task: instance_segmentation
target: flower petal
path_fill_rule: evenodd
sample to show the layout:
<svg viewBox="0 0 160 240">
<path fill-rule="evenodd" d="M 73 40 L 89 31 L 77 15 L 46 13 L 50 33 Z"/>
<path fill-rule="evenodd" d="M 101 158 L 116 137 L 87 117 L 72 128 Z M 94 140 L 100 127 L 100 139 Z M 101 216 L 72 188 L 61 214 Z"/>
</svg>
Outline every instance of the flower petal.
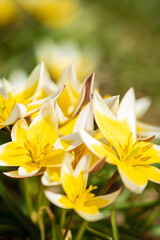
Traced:
<svg viewBox="0 0 160 240">
<path fill-rule="evenodd" d="M 160 127 L 158 126 L 156 126 L 149 124 L 138 121 L 137 122 L 137 132 L 139 136 L 147 137 L 153 135 L 155 135 L 156 138 L 160 138 Z"/>
<path fill-rule="evenodd" d="M 37 175 L 38 171 L 39 172 L 41 168 L 37 167 L 38 166 L 33 167 L 32 165 L 32 167 L 25 165 L 22 167 L 21 165 L 18 169 L 18 175 L 22 177 L 31 177 Z"/>
<path fill-rule="evenodd" d="M 91 206 L 93 205 L 97 206 L 98 209 L 101 208 L 105 207 L 111 204 L 116 200 L 120 193 L 122 189 L 120 189 L 112 193 L 100 196 L 95 197 L 87 201 L 86 204 L 87 206 Z"/>
<path fill-rule="evenodd" d="M 27 110 L 25 106 L 22 104 L 18 104 L 20 103 L 16 104 L 15 105 L 8 119 L 4 122 L 0 124 L 0 126 L 5 126 L 10 125 L 14 123 L 19 119 L 24 117 Z"/>
<path fill-rule="evenodd" d="M 93 207 L 92 208 L 90 207 L 83 207 L 82 211 L 81 209 L 75 209 L 78 214 L 84 219 L 88 221 L 95 222 L 93 221 L 97 221 L 103 219 L 103 217 L 104 217 L 102 213 L 99 212 L 97 208 Z"/>
<path fill-rule="evenodd" d="M 55 150 L 54 150 L 45 156 L 40 162 L 40 166 L 43 167 L 54 167 L 58 166 L 57 167 L 62 165 L 63 161 L 66 156 L 66 154 L 70 155 L 69 153 L 65 153 L 67 152 L 62 149 L 57 149 Z"/>
<path fill-rule="evenodd" d="M 39 136 L 39 140 L 45 145 L 49 143 L 49 144 L 53 145 L 56 141 L 58 137 L 58 124 L 54 108 L 51 102 L 49 102 L 42 106 L 42 107 L 40 111 L 29 127 L 28 131 L 27 132 L 27 137 L 32 143 L 36 143 L 37 137 L 38 136 Z"/>
<path fill-rule="evenodd" d="M 91 102 L 89 102 L 81 111 L 78 117 L 74 127 L 73 132 L 77 132 L 81 129 L 89 130 L 93 130 L 93 123 L 94 123 L 93 119 L 93 115 L 91 107 Z"/>
<path fill-rule="evenodd" d="M 114 96 L 106 98 L 105 97 L 104 101 L 109 108 L 115 116 L 117 116 L 119 104 L 119 96 Z"/>
<path fill-rule="evenodd" d="M 93 103 L 93 107 L 95 119 L 99 128 L 105 137 L 114 147 L 120 156 L 121 152 L 121 147 L 122 149 L 126 144 L 127 141 L 128 143 L 128 138 L 131 134 L 131 130 L 129 125 L 126 119 L 125 118 L 122 122 L 116 119 L 115 115 L 114 115 L 105 103 L 104 101 L 98 93 L 97 91 L 94 92 Z M 134 140 L 132 136 L 131 139 L 134 144 Z"/>
<path fill-rule="evenodd" d="M 55 205 L 62 208 L 67 209 L 71 209 L 73 208 L 73 204 L 71 202 L 68 198 L 69 197 L 60 194 L 54 193 L 50 191 L 46 190 L 48 191 L 45 191 L 45 194 L 46 196 L 49 200 L 51 202 Z"/>
<path fill-rule="evenodd" d="M 141 193 L 144 189 L 146 186 L 148 181 L 145 174 L 142 174 L 142 173 L 138 168 L 126 165 L 127 164 L 120 163 L 118 166 L 118 170 L 120 174 L 122 180 L 125 186 L 131 191 L 135 193 Z"/>
<path fill-rule="evenodd" d="M 43 65 L 42 63 L 38 65 L 37 65 L 28 78 L 25 83 L 25 86 L 24 84 L 20 90 L 19 88 L 17 92 L 15 92 L 14 96 L 16 100 L 16 102 L 24 103 L 25 101 L 33 96 L 37 89 L 39 82 L 41 73 L 43 69 Z"/>
<path fill-rule="evenodd" d="M 16 178 L 25 178 L 32 177 L 33 175 L 33 174 L 27 174 L 24 176 L 19 175 L 18 172 L 19 171 L 12 171 L 8 172 L 3 172 L 3 174 L 9 177 Z M 38 172 L 34 173 L 34 175 L 35 176 L 42 175 L 44 173 L 44 169 L 42 167 Z"/>
<path fill-rule="evenodd" d="M 153 182 L 159 183 L 160 185 L 160 169 L 157 168 L 153 166 L 149 165 L 145 166 L 140 166 L 138 167 L 141 172 L 145 174 L 148 179 L 149 180 Z"/>
<path fill-rule="evenodd" d="M 25 119 L 21 119 L 17 121 L 14 125 L 12 129 L 11 134 L 12 141 L 15 141 L 16 140 L 21 142 L 25 141 L 26 137 L 26 133 L 28 128 L 27 121 L 26 123 Z"/>
<path fill-rule="evenodd" d="M 52 186 L 59 185 L 61 182 L 60 174 L 61 172 L 61 167 L 48 167 L 44 173 L 41 179 L 43 185 L 48 186 Z"/>
<path fill-rule="evenodd" d="M 106 157 L 106 161 L 112 164 L 116 164 L 117 162 L 117 156 L 115 152 L 109 147 L 108 148 L 106 144 L 105 148 L 104 145 L 102 143 L 95 139 L 86 132 L 83 130 L 81 130 L 80 133 L 80 135 L 82 139 L 85 144 L 89 149 L 89 150 L 97 156 L 101 158 Z"/>
<path fill-rule="evenodd" d="M 127 119 L 127 121 L 130 127 L 133 134 L 134 139 L 136 140 L 136 121 L 135 104 L 135 96 L 133 88 L 130 88 L 125 95 L 122 100 L 120 104 L 118 112 L 118 117 L 117 115 L 118 120 L 123 121 L 121 120 Z"/>
<path fill-rule="evenodd" d="M 151 105 L 151 99 L 148 97 L 144 97 L 140 98 L 136 100 L 136 116 L 137 118 L 141 118 L 147 111 Z"/>
</svg>

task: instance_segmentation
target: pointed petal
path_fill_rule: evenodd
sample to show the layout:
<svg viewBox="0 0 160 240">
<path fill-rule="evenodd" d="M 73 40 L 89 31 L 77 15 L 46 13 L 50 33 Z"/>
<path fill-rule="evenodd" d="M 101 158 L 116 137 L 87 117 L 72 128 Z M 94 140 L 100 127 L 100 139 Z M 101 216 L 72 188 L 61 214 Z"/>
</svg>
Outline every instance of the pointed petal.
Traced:
<svg viewBox="0 0 160 240">
<path fill-rule="evenodd" d="M 126 143 L 127 141 L 128 143 L 128 137 L 130 136 L 131 132 L 130 126 L 125 118 L 122 122 L 117 120 L 115 116 L 108 107 L 105 103 L 104 101 L 98 93 L 97 91 L 94 92 L 93 103 L 93 107 L 95 119 L 98 126 L 101 131 L 105 137 L 114 147 L 120 156 L 121 152 L 121 148 L 122 148 L 125 147 Z M 130 140 L 134 143 L 134 140 L 132 136 Z"/>
<path fill-rule="evenodd" d="M 144 97 L 140 98 L 136 100 L 136 116 L 138 119 L 142 117 L 147 111 L 151 105 L 151 99 L 148 97 Z"/>
<path fill-rule="evenodd" d="M 12 171 L 8 172 L 3 172 L 3 174 L 9 177 L 16 178 L 23 178 L 32 177 L 33 175 L 31 174 L 26 175 L 24 176 L 20 176 L 18 173 L 18 171 Z M 44 173 L 44 169 L 43 168 L 41 169 L 37 172 L 35 173 L 34 176 L 42 175 Z"/>
<path fill-rule="evenodd" d="M 92 137 L 86 132 L 83 130 L 81 130 L 80 133 L 80 135 L 82 139 L 85 144 L 89 149 L 89 150 L 97 156 L 101 158 L 106 157 L 106 161 L 112 164 L 116 164 L 117 162 L 117 157 L 115 152 L 109 147 L 108 148 L 106 144 L 105 148 L 103 144 L 102 144 L 97 140 Z"/>
<path fill-rule="evenodd" d="M 27 121 L 26 123 L 25 119 L 21 119 L 17 121 L 14 125 L 12 129 L 11 134 L 12 141 L 15 141 L 16 140 L 21 142 L 25 141 L 26 137 L 26 133 L 28 128 Z"/>
<path fill-rule="evenodd" d="M 82 86 L 79 98 L 77 103 L 75 107 L 75 109 L 72 115 L 72 117 L 75 117 L 77 115 L 81 108 L 84 103 L 87 104 L 85 103 L 91 102 L 93 90 L 94 76 L 95 74 L 94 73 L 90 75 L 84 82 Z"/>
<path fill-rule="evenodd" d="M 26 81 L 26 82 L 21 89 L 16 92 L 15 92 L 14 96 L 16 100 L 16 102 L 20 102 L 21 103 L 25 102 L 25 101 L 33 96 L 36 91 L 38 87 L 39 82 L 41 73 L 43 70 L 43 65 L 42 63 L 38 65 L 37 65 L 30 75 Z"/>
<path fill-rule="evenodd" d="M 74 132 L 76 133 L 69 134 L 60 138 L 60 142 L 63 147 L 66 151 L 70 151 L 74 149 L 81 144 L 82 144 L 82 140 L 78 132 Z"/>
<path fill-rule="evenodd" d="M 18 175 L 22 177 L 31 177 L 37 175 L 37 174 L 40 170 L 42 168 L 36 167 L 38 166 L 32 167 L 34 166 L 30 167 L 26 165 L 25 164 L 23 168 L 21 165 L 18 169 Z"/>
<path fill-rule="evenodd" d="M 141 193 L 144 189 L 146 186 L 148 181 L 146 177 L 138 168 L 126 165 L 127 164 L 120 163 L 118 166 L 118 170 L 120 174 L 121 178 L 123 182 L 126 187 L 127 188 L 131 191 L 135 193 Z"/>
<path fill-rule="evenodd" d="M 65 68 L 63 72 L 59 81 L 59 86 L 61 86 L 65 84 L 66 86 L 63 92 L 59 98 L 57 100 L 58 105 L 61 109 L 65 116 L 67 116 L 71 115 L 78 101 L 80 92 L 81 90 L 81 85 L 79 81 L 77 80 L 73 64 L 66 68 Z"/>
<path fill-rule="evenodd" d="M 72 167 L 70 159 L 66 158 L 64 161 L 62 165 L 61 176 L 62 185 L 64 190 L 71 201 L 75 201 L 76 197 L 83 193 L 86 187 L 87 177 L 88 179 L 88 173 L 90 161 L 90 156 L 87 154 L 80 160 L 74 172 Z"/>
<path fill-rule="evenodd" d="M 55 111 L 58 119 L 58 123 L 61 125 L 65 123 L 69 120 L 69 118 L 65 116 L 60 108 L 57 103 L 56 101 L 55 106 Z"/>
<path fill-rule="evenodd" d="M 111 204 L 116 200 L 120 193 L 122 189 L 120 189 L 112 193 L 100 196 L 95 197 L 87 201 L 86 204 L 87 206 L 91 206 L 93 205 L 97 206 L 98 209 L 101 208 L 105 207 Z"/>
<path fill-rule="evenodd" d="M 49 200 L 51 202 L 55 205 L 62 208 L 67 209 L 72 209 L 73 207 L 73 205 L 68 198 L 69 197 L 60 194 L 54 193 L 50 191 L 45 191 L 45 194 L 46 196 Z"/>
<path fill-rule="evenodd" d="M 73 132 L 77 132 L 81 129 L 89 130 L 93 130 L 93 123 L 94 123 L 93 119 L 93 115 L 91 107 L 91 102 L 89 102 L 81 111 L 78 117 L 74 127 Z"/>
<path fill-rule="evenodd" d="M 153 182 L 158 183 L 160 184 L 160 169 L 157 168 L 153 166 L 149 165 L 145 166 L 140 166 L 138 167 L 141 172 L 145 174 L 148 179 L 149 180 Z"/>
<path fill-rule="evenodd" d="M 120 106 L 118 112 L 118 119 L 121 121 L 125 119 L 127 119 L 127 121 L 130 127 L 133 134 L 134 139 L 136 139 L 136 122 L 135 105 L 135 96 L 133 88 L 130 88 L 125 95 L 122 100 L 120 104 Z"/>
<path fill-rule="evenodd" d="M 75 179 L 76 178 L 78 178 L 80 174 L 84 175 L 82 176 L 83 182 L 82 180 L 81 185 L 82 187 L 84 181 L 84 185 L 83 189 L 85 189 L 87 184 L 89 172 L 89 168 L 91 160 L 91 154 L 88 153 L 86 154 L 82 157 L 78 163 L 74 172 Z"/>
<path fill-rule="evenodd" d="M 139 136 L 147 137 L 151 135 L 155 135 L 155 138 L 160 138 L 160 127 L 158 126 L 156 126 L 149 124 L 138 121 L 137 122 L 137 131 Z"/>
<path fill-rule="evenodd" d="M 15 105 L 8 119 L 4 122 L 0 124 L 0 126 L 5 126 L 10 125 L 16 122 L 18 119 L 23 118 L 27 110 L 25 106 L 22 104 L 18 104 L 20 103 L 16 104 Z"/>
<path fill-rule="evenodd" d="M 119 96 L 114 96 L 106 98 L 105 97 L 104 101 L 109 108 L 115 116 L 117 116 L 119 104 Z"/>
<path fill-rule="evenodd" d="M 42 106 L 41 110 L 40 111 L 29 127 L 27 134 L 27 138 L 33 143 L 37 141 L 34 140 L 37 140 L 37 136 L 39 136 L 40 141 L 45 145 L 49 143 L 51 145 L 55 143 L 58 137 L 58 124 L 54 108 L 51 102 L 49 102 Z"/>
<path fill-rule="evenodd" d="M 42 105 L 50 101 L 53 102 L 58 98 L 64 89 L 64 87 L 61 88 L 61 89 L 52 95 L 48 97 L 36 100 L 28 104 L 27 105 L 27 110 L 28 110 L 26 114 L 25 113 L 25 117 L 27 117 L 39 111 L 40 110 Z"/>
</svg>

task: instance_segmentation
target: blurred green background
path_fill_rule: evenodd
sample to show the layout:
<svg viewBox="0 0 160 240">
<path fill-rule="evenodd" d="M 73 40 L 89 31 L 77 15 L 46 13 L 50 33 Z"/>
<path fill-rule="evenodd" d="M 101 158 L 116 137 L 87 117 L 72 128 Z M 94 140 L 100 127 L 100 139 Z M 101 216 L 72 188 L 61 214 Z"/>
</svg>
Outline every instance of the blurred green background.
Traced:
<svg viewBox="0 0 160 240">
<path fill-rule="evenodd" d="M 76 65 L 78 77 L 82 80 L 93 72 L 96 72 L 96 81 L 100 88 L 102 95 L 109 93 L 113 95 L 119 94 L 123 95 L 129 87 L 133 86 L 135 88 L 137 97 L 146 96 L 150 96 L 153 101 L 152 107 L 143 119 L 150 123 L 159 124 L 160 120 L 160 113 L 159 109 L 160 101 L 160 17 L 160 1 L 156 0 L 145 0 L 137 1 L 129 0 L 114 1 L 104 0 L 99 1 L 97 0 L 57 0 L 0 0 L 0 77 L 5 77 L 11 80 L 16 79 L 20 80 L 30 73 L 35 66 L 40 60 L 44 60 L 54 80 L 57 80 L 61 71 L 72 59 Z"/>
</svg>

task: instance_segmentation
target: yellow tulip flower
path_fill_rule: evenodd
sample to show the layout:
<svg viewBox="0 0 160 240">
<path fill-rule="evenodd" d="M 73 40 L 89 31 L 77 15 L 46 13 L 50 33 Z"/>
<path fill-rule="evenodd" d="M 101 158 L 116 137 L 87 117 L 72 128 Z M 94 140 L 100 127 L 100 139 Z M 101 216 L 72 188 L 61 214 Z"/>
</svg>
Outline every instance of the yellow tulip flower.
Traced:
<svg viewBox="0 0 160 240">
<path fill-rule="evenodd" d="M 55 149 L 53 145 L 54 145 L 58 138 L 58 125 L 56 117 L 53 106 L 50 101 L 43 106 L 38 114 L 29 127 L 24 119 L 19 120 L 14 126 L 11 133 L 12 141 L 6 144 L 0 146 L 0 164 L 8 166 L 19 166 L 18 171 L 6 173 L 6 175 L 16 177 L 26 177 L 41 173 L 48 167 L 60 166 L 66 153 L 63 149 Z"/>
<path fill-rule="evenodd" d="M 93 106 L 94 114 L 96 122 L 99 128 L 106 139 L 111 145 L 111 147 L 107 144 L 101 142 L 92 137 L 84 131 L 82 129 L 80 134 L 82 139 L 86 145 L 93 153 L 99 157 L 106 157 L 106 162 L 117 165 L 119 173 L 125 186 L 132 191 L 136 193 L 140 193 L 144 189 L 147 184 L 148 180 L 155 182 L 160 183 L 160 170 L 156 167 L 151 165 L 155 163 L 160 163 L 160 147 L 148 142 L 142 141 L 141 142 L 140 138 L 136 139 L 136 126 L 135 103 L 135 98 L 133 89 L 130 89 L 126 94 L 120 104 L 117 115 L 116 117 L 107 106 L 104 101 L 99 94 L 95 91 L 94 95 Z"/>
<path fill-rule="evenodd" d="M 73 170 L 70 159 L 66 157 L 62 165 L 61 176 L 62 186 L 66 194 L 64 195 L 52 192 L 48 190 L 45 193 L 48 199 L 55 205 L 65 209 L 74 209 L 80 216 L 88 221 L 96 221 L 103 218 L 103 214 L 98 210 L 105 207 L 109 205 L 116 200 L 121 190 L 119 190 L 110 194 L 95 197 L 95 194 L 90 192 L 96 188 L 91 185 L 86 190 L 90 161 L 90 157 L 87 153 L 79 162 L 74 170 Z"/>
</svg>

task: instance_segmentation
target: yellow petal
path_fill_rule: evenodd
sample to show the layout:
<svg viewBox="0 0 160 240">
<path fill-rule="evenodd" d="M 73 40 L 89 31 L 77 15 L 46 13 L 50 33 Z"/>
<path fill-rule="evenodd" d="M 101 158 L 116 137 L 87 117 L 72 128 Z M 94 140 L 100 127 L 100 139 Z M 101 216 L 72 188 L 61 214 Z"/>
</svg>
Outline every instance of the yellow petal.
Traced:
<svg viewBox="0 0 160 240">
<path fill-rule="evenodd" d="M 140 171 L 138 167 L 134 167 L 126 165 L 127 164 L 119 163 L 118 168 L 118 170 L 120 174 L 122 180 L 125 186 L 131 191 L 137 193 L 141 193 L 146 186 L 148 181 L 145 174 L 144 174 Z"/>
<path fill-rule="evenodd" d="M 112 193 L 101 196 L 95 197 L 89 200 L 85 203 L 87 206 L 91 206 L 93 205 L 97 206 L 98 210 L 100 208 L 102 208 L 109 205 L 114 202 L 120 193 L 121 192 L 121 188 L 120 190 L 118 190 Z"/>
<path fill-rule="evenodd" d="M 20 142 L 24 142 L 26 139 L 26 135 L 28 127 L 27 123 L 26 123 L 25 119 L 21 119 L 15 123 L 12 129 L 11 136 L 12 137 L 12 141 L 15 141 L 16 140 Z"/>
<path fill-rule="evenodd" d="M 58 135 L 58 125 L 54 109 L 52 103 L 48 102 L 50 103 L 46 103 L 41 109 L 37 116 L 33 121 L 29 127 L 28 131 L 27 132 L 27 139 L 31 141 L 33 146 L 35 144 L 36 146 L 37 141 L 41 142 L 43 145 L 44 146 L 48 144 L 52 145 L 56 142 Z M 38 141 L 37 139 L 38 137 Z"/>
<path fill-rule="evenodd" d="M 125 119 L 122 121 L 118 121 L 116 118 L 107 106 L 104 101 L 96 91 L 95 90 L 94 97 L 94 113 L 98 126 L 104 135 L 107 140 L 113 145 L 118 152 L 119 155 L 121 155 L 121 149 L 122 147 L 123 149 L 126 144 L 131 133 L 131 130 L 129 125 L 126 119 Z M 134 139 L 132 135 L 130 138 L 131 143 L 134 143 Z"/>
<path fill-rule="evenodd" d="M 0 154 L 0 160 L 3 165 L 3 163 L 7 166 L 20 166 L 25 163 L 29 161 L 30 161 L 30 157 L 27 155 L 27 151 L 25 149 L 23 145 L 23 143 L 18 143 L 14 141 L 15 142 L 10 142 L 6 144 L 2 145 L 4 146 L 1 145 Z"/>
<path fill-rule="evenodd" d="M 21 88 L 23 89 L 18 90 L 14 95 L 14 96 L 16 100 L 16 102 L 20 103 L 24 103 L 33 96 L 37 89 L 39 83 L 41 71 L 43 67 L 43 64 L 39 64 L 32 72 L 26 81 L 25 85 Z"/>
<path fill-rule="evenodd" d="M 89 167 L 90 163 L 90 157 L 89 155 L 85 155 L 79 162 L 74 172 L 73 169 L 71 165 L 71 160 L 68 158 L 65 159 L 63 164 L 62 167 L 61 175 L 62 185 L 65 192 L 71 201 L 75 201 L 77 197 L 78 196 L 84 191 L 86 187 L 86 183 L 88 178 Z"/>
<path fill-rule="evenodd" d="M 145 166 L 138 166 L 139 171 L 141 171 L 144 175 L 145 173 L 146 178 L 148 178 L 148 180 L 158 183 L 160 183 L 160 169 L 157 168 L 153 166 L 149 165 Z"/>
<path fill-rule="evenodd" d="M 61 167 L 48 167 L 43 175 L 41 179 L 43 185 L 48 186 L 57 185 L 61 183 L 61 179 L 60 175 L 61 171 Z"/>
<path fill-rule="evenodd" d="M 59 166 L 61 165 L 63 161 L 65 156 L 66 156 L 66 151 L 65 151 L 62 149 L 57 149 L 52 151 L 44 157 L 45 158 L 40 161 L 40 166 L 43 167 L 52 167 Z"/>
<path fill-rule="evenodd" d="M 106 161 L 112 164 L 117 164 L 117 160 L 118 160 L 117 156 L 113 149 L 112 149 L 106 145 L 106 146 L 102 144 L 102 143 L 95 139 L 86 132 L 83 130 L 81 130 L 80 133 L 80 135 L 82 139 L 85 144 L 93 154 L 94 154 L 100 158 L 106 157 Z"/>
</svg>

